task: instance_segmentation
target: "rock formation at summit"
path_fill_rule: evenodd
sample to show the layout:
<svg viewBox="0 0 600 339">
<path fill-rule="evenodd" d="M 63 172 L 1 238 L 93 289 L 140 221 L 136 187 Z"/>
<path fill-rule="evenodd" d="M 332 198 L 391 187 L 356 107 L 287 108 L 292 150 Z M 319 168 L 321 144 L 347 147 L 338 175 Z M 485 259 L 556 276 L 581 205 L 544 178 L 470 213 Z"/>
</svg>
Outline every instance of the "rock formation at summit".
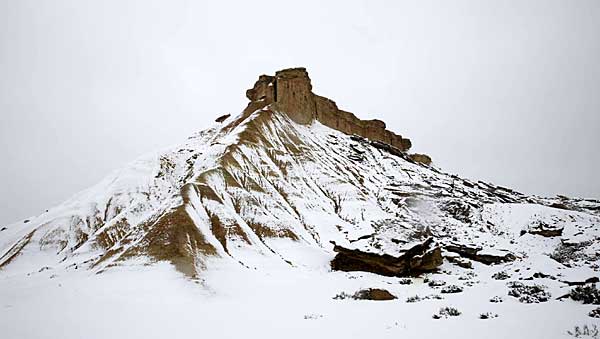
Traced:
<svg viewBox="0 0 600 339">
<path fill-rule="evenodd" d="M 250 102 L 245 112 L 249 114 L 268 105 L 281 112 L 285 112 L 294 122 L 301 124 L 308 124 L 316 120 L 324 125 L 350 135 L 355 134 L 376 141 L 384 142 L 405 152 L 411 148 L 411 141 L 386 129 L 386 124 L 380 120 L 361 120 L 352 113 L 339 109 L 333 100 L 312 93 L 311 81 L 305 68 L 291 68 L 275 72 L 275 76 L 261 75 L 253 88 L 247 90 L 246 95 Z"/>
</svg>

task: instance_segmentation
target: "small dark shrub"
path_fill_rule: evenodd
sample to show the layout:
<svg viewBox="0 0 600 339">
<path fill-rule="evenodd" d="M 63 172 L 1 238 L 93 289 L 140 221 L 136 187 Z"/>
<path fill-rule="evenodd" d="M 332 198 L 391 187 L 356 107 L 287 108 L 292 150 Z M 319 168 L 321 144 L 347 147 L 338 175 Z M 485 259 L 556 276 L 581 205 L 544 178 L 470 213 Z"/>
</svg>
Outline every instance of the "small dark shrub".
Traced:
<svg viewBox="0 0 600 339">
<path fill-rule="evenodd" d="M 460 293 L 463 292 L 463 288 L 461 286 L 453 285 L 449 285 L 442 288 L 441 293 L 446 294 L 456 293 Z"/>
<path fill-rule="evenodd" d="M 418 295 L 413 296 L 409 297 L 406 300 L 407 303 L 413 303 L 418 302 L 422 300 Z"/>
<path fill-rule="evenodd" d="M 549 301 L 551 297 L 550 293 L 546 291 L 546 286 L 540 285 L 526 285 L 520 282 L 514 281 L 508 284 L 509 289 L 508 295 L 518 298 L 520 302 L 525 303 L 536 303 Z"/>
<path fill-rule="evenodd" d="M 554 252 L 550 254 L 550 258 L 551 258 L 558 262 L 565 264 L 571 261 L 576 261 L 585 257 L 585 255 L 582 250 L 586 247 L 590 245 L 590 242 L 583 242 L 579 244 L 570 244 L 566 245 L 561 243 L 554 251 Z"/>
<path fill-rule="evenodd" d="M 306 314 L 308 315 L 304 315 L 304 319 L 307 320 L 316 320 L 324 317 L 322 316 L 324 315 L 316 314 Z"/>
<path fill-rule="evenodd" d="M 571 290 L 569 294 L 570 298 L 576 301 L 581 301 L 585 304 L 589 304 L 600 305 L 600 290 L 597 289 L 595 285 L 591 284 L 593 285 L 579 286 Z"/>
<path fill-rule="evenodd" d="M 451 307 L 444 307 L 440 309 L 438 313 L 431 316 L 435 319 L 439 319 L 444 318 L 453 317 L 461 315 L 461 313 L 458 309 Z"/>
<path fill-rule="evenodd" d="M 352 298 L 352 295 L 349 294 L 345 292 L 340 292 L 342 293 L 339 293 L 332 298 L 335 300 L 343 300 Z"/>
<path fill-rule="evenodd" d="M 576 338 L 582 338 L 587 337 L 595 339 L 599 339 L 600 332 L 595 324 L 591 326 L 585 325 L 581 327 L 580 326 L 576 326 L 573 331 L 567 331 L 568 334 Z"/>
<path fill-rule="evenodd" d="M 600 318 L 600 308 L 597 308 L 593 310 L 588 313 L 588 317 L 589 316 L 593 318 Z"/>
<path fill-rule="evenodd" d="M 402 279 L 398 282 L 402 285 L 409 285 L 413 284 L 413 283 L 412 279 L 408 278 L 403 278 L 405 279 Z"/>
<path fill-rule="evenodd" d="M 421 297 L 417 295 L 409 297 L 406 300 L 407 303 L 411 303 L 418 302 L 425 300 L 441 300 L 445 299 L 441 296 L 436 294 L 432 294 L 424 297 Z"/>
<path fill-rule="evenodd" d="M 429 287 L 440 287 L 446 285 L 446 282 L 441 280 L 430 280 L 428 283 Z"/>
<path fill-rule="evenodd" d="M 489 301 L 493 303 L 499 303 L 503 302 L 503 298 L 499 296 L 496 296 L 492 297 Z"/>
<path fill-rule="evenodd" d="M 443 300 L 444 298 L 442 296 L 435 294 L 431 294 L 426 297 L 426 299 Z"/>
<path fill-rule="evenodd" d="M 505 280 L 510 278 L 511 277 L 508 273 L 504 271 L 500 271 L 492 275 L 492 278 L 496 280 Z"/>
<path fill-rule="evenodd" d="M 498 314 L 496 314 L 489 312 L 484 312 L 486 313 L 481 313 L 479 317 L 481 319 L 489 319 L 498 317 Z"/>
</svg>

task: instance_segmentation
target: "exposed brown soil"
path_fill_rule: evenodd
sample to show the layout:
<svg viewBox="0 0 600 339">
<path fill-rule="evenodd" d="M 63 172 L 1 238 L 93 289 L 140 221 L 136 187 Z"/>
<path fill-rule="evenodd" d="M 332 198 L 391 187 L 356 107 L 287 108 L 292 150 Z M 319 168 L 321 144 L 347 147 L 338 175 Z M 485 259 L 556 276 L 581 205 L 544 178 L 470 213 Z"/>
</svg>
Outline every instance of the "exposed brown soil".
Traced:
<svg viewBox="0 0 600 339">
<path fill-rule="evenodd" d="M 201 262 L 198 262 L 198 258 L 204 256 L 213 256 L 217 255 L 216 249 L 208 242 L 195 225 L 185 210 L 184 204 L 163 214 L 157 221 L 152 224 L 147 233 L 140 242 L 128 250 L 119 258 L 123 259 L 136 256 L 146 253 L 157 260 L 164 260 L 172 262 L 177 269 L 188 276 L 196 276 L 198 266 L 201 266 Z"/>
<path fill-rule="evenodd" d="M 7 252 L 0 257 L 0 270 L 7 265 L 19 255 L 21 251 L 30 241 L 34 234 L 36 230 L 29 233 L 12 246 Z"/>
</svg>

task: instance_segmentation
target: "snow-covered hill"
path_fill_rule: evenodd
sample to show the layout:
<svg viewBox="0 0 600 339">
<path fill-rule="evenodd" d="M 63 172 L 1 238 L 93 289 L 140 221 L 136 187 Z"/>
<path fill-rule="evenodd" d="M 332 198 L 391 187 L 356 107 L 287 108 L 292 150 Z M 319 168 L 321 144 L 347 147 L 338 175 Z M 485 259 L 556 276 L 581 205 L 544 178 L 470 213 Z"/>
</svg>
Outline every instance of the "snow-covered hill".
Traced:
<svg viewBox="0 0 600 339">
<path fill-rule="evenodd" d="M 576 284 L 596 285 L 600 258 L 600 202 L 594 200 L 529 196 L 495 185 L 449 175 L 430 163 L 429 156 L 409 154 L 410 141 L 385 129 L 383 122 L 358 120 L 352 113 L 339 110 L 333 101 L 312 94 L 309 77 L 302 68 L 279 71 L 275 77 L 263 76 L 247 94 L 251 102 L 241 115 L 220 117 L 215 125 L 189 138 L 184 144 L 140 158 L 93 187 L 38 216 L 0 228 L 0 323 L 10 338 L 47 337 L 149 337 L 175 333 L 180 336 L 203 332 L 211 337 L 266 336 L 304 337 L 311 334 L 353 337 L 507 337 L 560 337 L 576 326 L 599 321 L 586 315 L 595 308 L 562 297 Z M 399 299 L 390 301 L 344 300 L 361 288 L 384 288 Z M 436 320 L 431 316 L 445 306 L 456 306 L 462 314 L 452 319 Z M 58 335 L 58 319 L 74 319 L 67 328 L 78 328 Z M 151 321 L 134 331 L 128 324 L 158 317 L 165 320 L 162 324 Z M 97 323 L 100 316 L 108 319 L 112 331 Z M 492 319 L 478 319 L 488 311 Z M 470 327 L 472 336 L 462 331 Z"/>
</svg>

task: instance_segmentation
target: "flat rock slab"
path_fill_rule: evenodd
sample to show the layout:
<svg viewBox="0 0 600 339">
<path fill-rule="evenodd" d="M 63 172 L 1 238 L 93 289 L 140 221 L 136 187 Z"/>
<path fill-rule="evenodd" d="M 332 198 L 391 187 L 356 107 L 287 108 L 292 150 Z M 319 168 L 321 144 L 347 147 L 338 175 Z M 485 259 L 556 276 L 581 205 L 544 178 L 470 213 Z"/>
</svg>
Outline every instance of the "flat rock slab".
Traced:
<svg viewBox="0 0 600 339">
<path fill-rule="evenodd" d="M 432 271 L 442 264 L 443 260 L 441 250 L 438 244 L 431 237 L 423 241 L 412 246 L 399 256 L 366 252 L 356 249 L 350 249 L 334 244 L 334 250 L 337 254 L 331 263 L 332 269 L 342 271 L 363 271 L 388 276 L 404 276 Z"/>
</svg>

